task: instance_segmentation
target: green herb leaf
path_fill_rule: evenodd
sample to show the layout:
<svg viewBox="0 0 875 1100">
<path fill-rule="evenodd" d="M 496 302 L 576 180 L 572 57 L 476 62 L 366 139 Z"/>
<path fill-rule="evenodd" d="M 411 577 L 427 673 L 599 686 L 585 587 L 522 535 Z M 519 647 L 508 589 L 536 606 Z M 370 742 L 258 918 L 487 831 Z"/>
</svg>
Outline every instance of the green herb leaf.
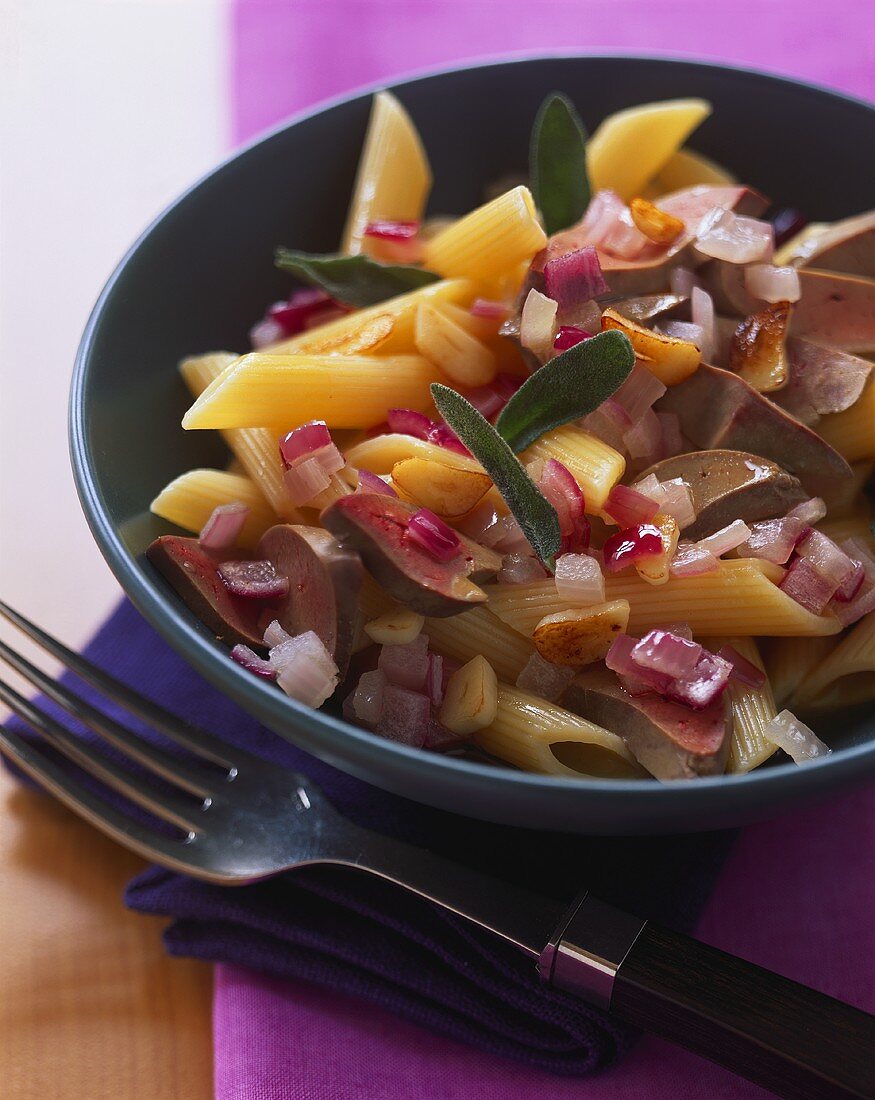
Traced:
<svg viewBox="0 0 875 1100">
<path fill-rule="evenodd" d="M 275 253 L 275 265 L 304 281 L 322 289 L 339 302 L 355 307 L 369 306 L 440 280 L 437 274 L 415 266 L 381 264 L 364 255 L 348 256 L 311 254 L 285 248 L 278 248 Z"/>
<path fill-rule="evenodd" d="M 445 420 L 492 479 L 538 556 L 549 568 L 553 569 L 553 559 L 562 544 L 557 512 L 536 486 L 510 448 L 493 427 L 470 402 L 448 387 L 435 382 L 430 388 L 436 406 Z"/>
<path fill-rule="evenodd" d="M 628 337 L 615 329 L 582 341 L 553 358 L 528 378 L 507 403 L 496 421 L 496 429 L 514 452 L 522 451 L 547 432 L 593 411 L 616 391 L 629 375 L 635 363 L 635 355 Z"/>
<path fill-rule="evenodd" d="M 530 145 L 530 167 L 531 189 L 542 216 L 546 233 L 551 235 L 574 224 L 581 219 L 589 203 L 591 191 L 586 164 L 586 131 L 571 102 L 563 95 L 556 92 L 543 101 L 535 120 Z"/>
</svg>

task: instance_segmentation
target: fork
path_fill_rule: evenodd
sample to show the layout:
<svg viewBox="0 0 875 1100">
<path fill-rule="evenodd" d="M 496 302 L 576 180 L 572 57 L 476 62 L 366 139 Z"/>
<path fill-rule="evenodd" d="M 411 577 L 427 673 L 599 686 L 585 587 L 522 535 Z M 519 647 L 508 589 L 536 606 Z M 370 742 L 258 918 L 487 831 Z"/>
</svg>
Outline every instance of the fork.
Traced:
<svg viewBox="0 0 875 1100">
<path fill-rule="evenodd" d="M 88 703 L 0 640 L 0 657 L 44 695 L 139 767 L 125 768 L 101 748 L 76 736 L 45 711 L 0 679 L 0 700 L 42 736 L 40 744 L 0 726 L 0 751 L 69 808 L 127 848 L 175 871 L 219 885 L 241 885 L 311 865 L 337 865 L 376 875 L 470 921 L 528 955 L 543 982 L 570 993 L 628 1023 L 679 1044 L 783 1096 L 795 1098 L 874 1097 L 875 1017 L 855 1008 L 675 932 L 616 909 L 585 891 L 567 905 L 483 874 L 431 852 L 362 828 L 340 815 L 308 776 L 279 768 L 184 721 L 124 685 L 0 601 L 0 613 L 46 651 L 112 701 L 159 732 L 185 754 L 162 748 Z M 154 824 L 96 792 L 78 771 L 152 815 Z M 42 742 L 69 758 L 77 770 L 65 766 Z"/>
</svg>

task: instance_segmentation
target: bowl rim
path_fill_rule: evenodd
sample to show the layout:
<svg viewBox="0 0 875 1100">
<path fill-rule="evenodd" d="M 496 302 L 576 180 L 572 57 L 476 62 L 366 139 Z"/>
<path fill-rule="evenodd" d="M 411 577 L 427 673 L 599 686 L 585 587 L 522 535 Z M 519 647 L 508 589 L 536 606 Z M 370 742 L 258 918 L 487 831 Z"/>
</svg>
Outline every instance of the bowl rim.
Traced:
<svg viewBox="0 0 875 1100">
<path fill-rule="evenodd" d="M 75 485 L 89 527 L 101 553 L 129 599 L 152 626 L 195 670 L 274 732 L 339 769 L 358 774 L 348 752 L 330 751 L 339 734 L 352 749 L 355 762 L 390 762 L 398 775 L 411 774 L 424 767 L 473 793 L 485 781 L 493 788 L 548 794 L 564 791 L 587 797 L 592 805 L 622 797 L 636 799 L 645 813 L 669 799 L 679 812 L 698 804 L 707 791 L 716 814 L 731 807 L 740 789 L 756 791 L 779 786 L 786 797 L 829 788 L 836 781 L 875 772 L 875 742 L 849 746 L 800 767 L 790 762 L 746 773 L 664 781 L 545 775 L 491 766 L 410 747 L 382 738 L 323 711 L 307 708 L 261 681 L 227 658 L 227 652 L 194 625 L 190 611 L 176 606 L 144 572 L 112 523 L 88 442 L 86 393 L 95 338 L 103 316 L 136 253 L 158 226 L 175 215 L 205 183 L 285 131 L 336 106 L 369 96 L 384 88 L 402 93 L 408 84 L 465 71 L 553 60 L 655 62 L 687 68 L 719 70 L 826 95 L 875 112 L 875 104 L 823 85 L 751 67 L 666 53 L 588 52 L 558 50 L 490 55 L 456 64 L 413 71 L 393 79 L 370 82 L 296 112 L 236 148 L 184 190 L 147 225 L 127 249 L 103 287 L 88 318 L 75 357 L 68 407 L 69 449 Z M 294 738 L 282 731 L 294 725 Z"/>
</svg>

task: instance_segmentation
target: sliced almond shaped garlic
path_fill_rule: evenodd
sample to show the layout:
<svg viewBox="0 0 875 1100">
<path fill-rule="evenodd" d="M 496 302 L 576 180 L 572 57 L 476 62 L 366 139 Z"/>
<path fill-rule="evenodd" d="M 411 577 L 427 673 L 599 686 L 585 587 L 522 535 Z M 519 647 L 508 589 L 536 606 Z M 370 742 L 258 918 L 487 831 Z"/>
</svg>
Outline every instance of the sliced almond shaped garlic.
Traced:
<svg viewBox="0 0 875 1100">
<path fill-rule="evenodd" d="M 624 333 L 629 339 L 636 353 L 647 368 L 666 386 L 673 386 L 683 381 L 696 371 L 701 361 L 700 349 L 694 343 L 649 330 L 609 308 L 602 315 L 602 331 L 615 329 Z"/>
<path fill-rule="evenodd" d="M 485 495 L 493 484 L 488 475 L 481 471 L 462 468 L 458 465 L 426 458 L 414 457 L 395 464 L 392 471 L 392 481 L 404 496 L 431 510 L 444 519 L 455 520 L 467 514 Z"/>
<path fill-rule="evenodd" d="M 630 607 L 628 600 L 620 599 L 599 604 L 583 609 L 573 609 L 546 616 L 535 626 L 534 637 L 535 645 L 541 657 L 553 664 L 567 667 L 580 668 L 604 658 L 617 635 L 624 632 L 628 626 Z"/>
<path fill-rule="evenodd" d="M 674 517 L 666 513 L 658 513 L 651 522 L 659 531 L 662 544 L 662 553 L 651 558 L 647 558 L 635 564 L 636 571 L 642 579 L 653 585 L 662 585 L 668 581 L 670 573 L 670 565 L 677 548 L 680 530 L 677 522 Z"/>
<path fill-rule="evenodd" d="M 729 356 L 729 367 L 760 392 L 767 393 L 780 389 L 788 380 L 788 362 L 785 344 L 792 306 L 786 301 L 768 304 L 763 308 L 745 318 L 737 327 L 730 343 Z"/>
<path fill-rule="evenodd" d="M 652 242 L 662 245 L 670 245 L 685 231 L 686 226 L 683 220 L 661 209 L 651 202 L 643 198 L 638 197 L 631 200 L 630 207 L 631 218 L 636 228 Z"/>
</svg>

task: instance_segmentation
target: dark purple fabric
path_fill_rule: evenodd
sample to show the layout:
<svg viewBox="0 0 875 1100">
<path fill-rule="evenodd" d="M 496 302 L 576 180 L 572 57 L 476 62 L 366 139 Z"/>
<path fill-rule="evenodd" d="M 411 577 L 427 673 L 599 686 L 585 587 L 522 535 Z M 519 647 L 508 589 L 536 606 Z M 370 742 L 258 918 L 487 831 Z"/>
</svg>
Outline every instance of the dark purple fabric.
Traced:
<svg viewBox="0 0 875 1100">
<path fill-rule="evenodd" d="M 384 883 L 336 868 L 310 869 L 251 886 L 231 889 L 206 885 L 154 867 L 130 883 L 125 900 L 135 910 L 174 917 L 164 936 L 170 953 L 244 965 L 274 975 L 304 979 L 329 990 L 350 993 L 436 1031 L 556 1073 L 585 1074 L 611 1063 L 628 1048 L 633 1035 L 601 1014 L 539 984 L 529 961 L 435 908 Z M 312 776 L 344 814 L 370 827 L 440 851 L 489 873 L 557 897 L 571 899 L 584 884 L 620 906 L 680 929 L 691 929 L 728 851 L 733 834 L 716 833 L 667 838 L 590 839 L 497 826 L 434 810 L 370 787 L 310 757 L 257 723 L 193 672 L 127 602 L 122 604 L 85 650 L 86 656 L 170 709 L 235 744 Z"/>
</svg>

